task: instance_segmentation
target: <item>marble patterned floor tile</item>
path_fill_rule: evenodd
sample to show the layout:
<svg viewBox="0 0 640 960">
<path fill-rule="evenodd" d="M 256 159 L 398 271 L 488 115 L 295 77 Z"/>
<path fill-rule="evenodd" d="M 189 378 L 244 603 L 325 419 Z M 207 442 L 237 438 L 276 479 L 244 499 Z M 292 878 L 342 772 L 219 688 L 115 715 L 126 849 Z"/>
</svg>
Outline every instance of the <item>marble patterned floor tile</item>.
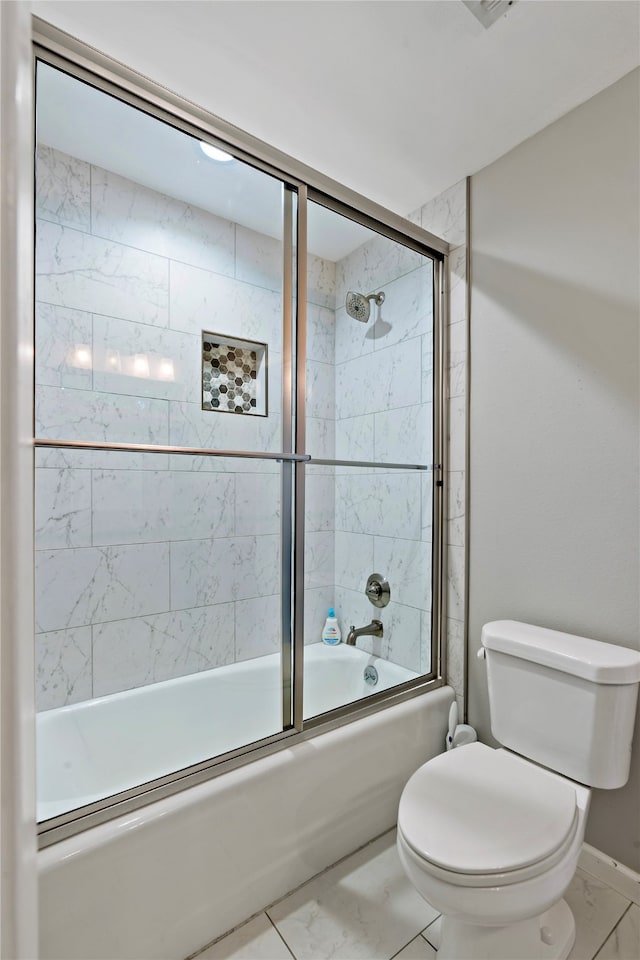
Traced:
<svg viewBox="0 0 640 960">
<path fill-rule="evenodd" d="M 278 933 L 264 912 L 215 943 L 197 956 L 194 960 L 291 960 L 292 955 Z"/>
<path fill-rule="evenodd" d="M 610 887 L 586 873 L 578 869 L 565 896 L 576 920 L 576 940 L 568 960 L 592 960 L 628 907 L 629 901 Z"/>
<path fill-rule="evenodd" d="M 637 960 L 640 956 L 640 906 L 632 904 L 610 935 L 597 955 L 595 960 Z"/>
<path fill-rule="evenodd" d="M 394 831 L 388 833 L 314 879 L 268 910 L 268 914 L 297 960 L 358 960 L 362 958 L 377 958 L 389 960 L 434 919 L 437 913 L 414 890 L 405 876 L 396 852 Z"/>
<path fill-rule="evenodd" d="M 419 935 L 398 953 L 394 956 L 393 960 L 435 960 L 436 956 L 436 950 L 425 940 L 423 936 Z"/>
</svg>

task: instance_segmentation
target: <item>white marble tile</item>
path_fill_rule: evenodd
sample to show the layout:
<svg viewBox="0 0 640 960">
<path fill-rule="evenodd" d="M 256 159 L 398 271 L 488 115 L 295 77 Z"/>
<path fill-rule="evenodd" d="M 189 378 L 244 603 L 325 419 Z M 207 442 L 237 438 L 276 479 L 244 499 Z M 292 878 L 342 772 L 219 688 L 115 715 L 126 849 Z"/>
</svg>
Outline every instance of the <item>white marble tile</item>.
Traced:
<svg viewBox="0 0 640 960">
<path fill-rule="evenodd" d="M 466 394 L 466 361 L 467 357 L 466 342 L 466 322 L 462 321 L 448 327 L 449 343 L 449 367 L 448 374 L 449 378 L 448 391 L 449 397 L 460 397 Z"/>
<path fill-rule="evenodd" d="M 35 474 L 35 549 L 52 549 L 68 547 L 82 547 L 91 545 L 91 479 L 89 471 L 70 469 L 36 469 Z"/>
<path fill-rule="evenodd" d="M 433 463 L 432 441 L 433 425 L 433 407 L 430 402 L 417 405 L 375 413 L 375 461 L 381 463 L 414 463 L 428 466 Z"/>
<path fill-rule="evenodd" d="M 35 678 L 36 692 L 36 707 L 39 712 L 92 698 L 92 669 L 91 628 L 87 626 L 68 630 L 60 630 L 36 635 L 35 642 L 36 674 Z"/>
<path fill-rule="evenodd" d="M 264 912 L 215 943 L 197 956 L 194 960 L 292 960 L 292 954 Z"/>
<path fill-rule="evenodd" d="M 40 143 L 37 147 L 36 162 L 36 217 L 90 232 L 90 164 Z"/>
<path fill-rule="evenodd" d="M 334 583 L 334 552 L 335 536 L 333 531 L 320 531 L 318 532 L 309 532 L 305 539 L 305 589 L 326 586 Z"/>
<path fill-rule="evenodd" d="M 416 471 L 409 473 L 395 471 L 373 475 L 340 475 L 336 477 L 336 530 L 384 536 L 395 536 L 405 539 L 419 540 L 421 536 L 420 489 L 420 473 Z"/>
<path fill-rule="evenodd" d="M 227 603 L 189 610 L 176 611 L 142 618 L 127 619 L 93 626 L 93 639 L 94 696 L 101 696 L 211 669 L 234 661 L 234 604 Z"/>
<path fill-rule="evenodd" d="M 274 473 L 264 474 L 252 473 L 248 474 L 237 472 L 236 479 L 235 531 L 236 536 L 246 536 L 280 534 L 281 508 L 281 476 Z M 242 470 L 243 462 L 238 460 L 238 470 Z"/>
<path fill-rule="evenodd" d="M 393 960 L 436 960 L 436 951 L 426 940 L 423 936 L 420 935 L 413 940 L 402 950 L 394 956 Z"/>
<path fill-rule="evenodd" d="M 236 251 L 235 274 L 236 279 L 248 283 L 276 291 L 281 291 L 283 284 L 283 245 L 281 240 L 257 232 L 236 224 Z M 274 225 L 274 229 L 281 225 Z"/>
<path fill-rule="evenodd" d="M 319 468 L 308 466 L 306 472 L 305 509 L 305 528 L 307 532 L 326 531 L 333 530 L 335 526 L 335 477 L 321 473 L 316 472 Z"/>
<path fill-rule="evenodd" d="M 36 630 L 44 632 L 105 621 L 166 611 L 169 605 L 169 552 L 167 544 L 137 544 L 106 547 L 78 548 L 37 552 L 36 557 Z"/>
<path fill-rule="evenodd" d="M 433 339 L 431 335 L 426 335 L 422 337 L 421 362 L 421 395 L 423 403 L 433 402 Z"/>
<path fill-rule="evenodd" d="M 430 262 L 385 285 L 385 300 L 379 309 L 373 307 L 369 323 L 370 331 L 373 335 L 375 349 L 379 350 L 387 346 L 430 333 L 433 323 L 433 269 Z"/>
<path fill-rule="evenodd" d="M 93 382 L 93 344 L 92 317 L 90 313 L 43 303 L 36 303 L 35 314 L 35 375 L 36 389 L 40 385 L 92 390 Z M 91 359 L 87 361 L 81 359 L 83 350 L 89 351 L 87 355 Z"/>
<path fill-rule="evenodd" d="M 235 661 L 246 660 L 281 651 L 282 641 L 281 596 L 277 594 L 269 597 L 261 597 L 235 602 Z"/>
<path fill-rule="evenodd" d="M 336 439 L 335 459 L 373 461 L 375 456 L 374 447 L 374 414 L 368 414 L 364 416 L 344 418 L 337 421 L 335 430 Z"/>
<path fill-rule="evenodd" d="M 311 417 L 322 419 L 335 419 L 335 367 L 331 364 L 308 360 L 306 366 L 306 412 Z"/>
<path fill-rule="evenodd" d="M 424 257 L 415 251 L 381 235 L 372 234 L 372 238 L 336 264 L 336 307 L 344 306 L 347 292 L 351 290 L 365 294 L 377 292 L 385 285 L 425 263 Z"/>
<path fill-rule="evenodd" d="M 340 363 L 336 367 L 336 378 L 337 418 L 351 417 L 421 403 L 421 355 L 414 342 L 408 341 L 376 352 L 372 355 Z"/>
<path fill-rule="evenodd" d="M 390 583 L 392 599 L 399 603 L 425 610 L 431 609 L 431 544 L 419 541 L 377 536 L 374 539 L 374 569 L 382 573 Z"/>
<path fill-rule="evenodd" d="M 171 402 L 169 414 L 170 424 L 170 443 L 174 445 L 206 449 L 278 452 L 282 450 L 281 433 L 281 417 L 273 412 L 267 417 L 260 417 L 223 414 L 202 410 L 199 404 Z M 172 456 L 170 462 L 171 468 L 176 470 L 235 471 L 279 472 L 280 466 L 276 461 L 262 460 L 238 460 L 234 458 Z"/>
<path fill-rule="evenodd" d="M 311 360 L 333 364 L 335 360 L 335 314 L 333 310 L 311 303 L 307 303 L 307 357 Z"/>
<path fill-rule="evenodd" d="M 597 955 L 595 960 L 637 960 L 640 956 L 640 906 L 632 904 L 612 932 Z"/>
<path fill-rule="evenodd" d="M 94 166 L 92 170 L 91 198 L 92 202 L 92 229 L 94 234 L 154 254 L 198 266 L 230 276 L 234 274 L 234 249 L 235 235 L 234 224 L 209 212 L 157 192 L 118 175 Z"/>
<path fill-rule="evenodd" d="M 425 204 L 421 209 L 421 224 L 424 229 L 447 241 L 454 248 L 466 242 L 466 180 L 461 180 Z"/>
<path fill-rule="evenodd" d="M 170 400 L 186 401 L 200 404 L 202 399 L 201 386 L 202 362 L 200 337 L 120 319 L 94 315 L 93 388 L 98 391 Z M 146 364 L 139 369 L 141 358 L 146 359 Z"/>
<path fill-rule="evenodd" d="M 454 473 L 449 472 L 447 475 L 448 487 L 447 491 L 446 534 L 448 544 L 457 546 L 464 547 L 466 526 L 465 519 L 465 474 L 462 470 Z"/>
<path fill-rule="evenodd" d="M 420 473 L 421 518 L 421 539 L 430 543 L 432 542 L 433 504 L 433 484 L 434 480 L 433 473 L 430 471 Z"/>
<path fill-rule="evenodd" d="M 93 544 L 100 545 L 179 540 L 232 536 L 234 531 L 235 484 L 233 475 L 223 474 L 210 475 L 196 472 L 142 471 L 125 470 L 103 471 L 94 470 L 92 482 L 93 523 Z"/>
<path fill-rule="evenodd" d="M 224 335 L 267 343 L 270 351 L 282 352 L 282 298 L 278 293 L 195 267 L 172 261 L 170 267 L 170 324 L 171 328 L 200 336 L 202 329 Z"/>
<path fill-rule="evenodd" d="M 629 905 L 629 901 L 607 886 L 590 875 L 578 869 L 567 891 L 564 896 L 574 915 L 576 922 L 576 940 L 568 960 L 592 960 Z"/>
<path fill-rule="evenodd" d="M 449 545 L 447 549 L 447 581 L 446 585 L 447 599 L 447 615 L 453 619 L 463 621 L 465 616 L 465 547 Z"/>
<path fill-rule="evenodd" d="M 464 638 L 464 622 L 447 617 L 446 626 L 446 681 L 455 691 L 457 696 L 464 697 L 464 679 L 465 661 Z"/>
<path fill-rule="evenodd" d="M 163 445 L 168 443 L 168 403 L 161 400 L 79 390 L 43 386 L 38 388 L 36 396 L 36 435 L 42 438 L 89 441 L 105 441 Z"/>
<path fill-rule="evenodd" d="M 419 673 L 421 669 L 421 649 L 424 641 L 421 635 L 422 623 L 421 610 L 404 605 L 392 600 L 387 607 L 380 609 L 369 608 L 368 617 L 381 620 L 383 624 L 383 638 L 367 636 L 358 639 L 358 646 L 369 653 Z M 425 645 L 431 643 L 428 635 L 424 640 Z M 369 622 L 366 618 L 363 622 Z"/>
<path fill-rule="evenodd" d="M 406 878 L 395 849 L 395 831 L 382 837 L 312 880 L 267 911 L 297 960 L 315 960 L 319 957 L 352 960 L 359 958 L 388 958 L 402 948 L 434 918 L 435 912 L 417 893 Z"/>
<path fill-rule="evenodd" d="M 40 220 L 37 225 L 36 270 L 36 298 L 44 302 L 165 327 L 168 321 L 168 286 L 169 278 L 168 261 L 160 257 L 72 229 Z"/>
<path fill-rule="evenodd" d="M 346 313 L 344 301 L 337 305 L 335 313 L 336 334 L 335 339 L 335 359 L 337 363 L 371 354 L 375 347 L 375 339 L 374 322 L 376 315 L 376 308 L 373 308 L 373 318 L 366 324 L 351 317 Z"/>
<path fill-rule="evenodd" d="M 279 536 L 261 536 L 257 537 L 242 537 L 175 542 L 171 544 L 171 596 L 173 609 L 181 609 L 272 595 L 280 591 L 280 578 Z"/>
<path fill-rule="evenodd" d="M 459 322 L 466 322 L 467 316 L 467 246 L 465 244 L 450 251 L 449 263 L 450 324 L 455 324 Z"/>
<path fill-rule="evenodd" d="M 356 591 L 364 592 L 369 574 L 374 571 L 374 537 L 370 535 L 338 531 L 335 534 L 335 582 L 341 586 Z"/>
<path fill-rule="evenodd" d="M 326 260 L 309 253 L 307 257 L 307 301 L 334 310 L 336 305 L 336 264 L 331 261 Z"/>
<path fill-rule="evenodd" d="M 422 611 L 421 616 L 420 635 L 421 639 L 420 644 L 420 673 L 427 674 L 432 670 L 431 653 L 431 641 L 432 615 L 430 611 Z"/>
<path fill-rule="evenodd" d="M 323 459 L 336 459 L 336 423 L 332 418 L 331 420 L 308 417 L 306 421 L 306 448 L 308 453 L 315 457 Z M 329 470 L 334 471 L 330 466 Z"/>
<path fill-rule="evenodd" d="M 369 622 L 373 617 L 373 608 L 364 592 L 364 585 L 371 570 L 368 570 L 358 590 L 347 589 L 341 586 L 335 586 L 335 608 L 337 617 L 342 630 L 342 636 L 344 640 L 351 625 L 360 626 Z M 362 641 L 358 640 L 358 645 Z"/>
<path fill-rule="evenodd" d="M 449 470 L 455 472 L 464 471 L 466 466 L 465 461 L 465 436 L 466 402 L 464 397 L 456 397 L 450 399 L 449 406 Z"/>
<path fill-rule="evenodd" d="M 322 637 L 322 632 L 329 608 L 336 607 L 335 590 L 334 584 L 305 589 L 304 594 L 304 636 L 305 644 L 320 642 Z"/>
</svg>

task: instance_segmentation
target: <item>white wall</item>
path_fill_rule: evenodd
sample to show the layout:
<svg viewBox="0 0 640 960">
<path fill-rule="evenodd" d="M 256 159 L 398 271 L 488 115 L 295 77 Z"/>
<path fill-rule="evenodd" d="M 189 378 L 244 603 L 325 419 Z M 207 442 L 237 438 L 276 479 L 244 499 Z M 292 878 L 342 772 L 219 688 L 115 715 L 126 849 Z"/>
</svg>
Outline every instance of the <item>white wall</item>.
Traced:
<svg viewBox="0 0 640 960">
<path fill-rule="evenodd" d="M 469 719 L 486 739 L 490 737 L 484 668 L 475 656 L 483 622 L 498 618 L 515 618 L 638 648 L 640 644 L 639 585 L 639 324 L 639 71 L 633 72 L 472 178 L 471 237 L 472 316 L 471 333 L 471 431 Z M 596 792 L 587 830 L 588 842 L 640 871 L 640 736 L 637 731 L 629 785 L 612 793 Z"/>
</svg>

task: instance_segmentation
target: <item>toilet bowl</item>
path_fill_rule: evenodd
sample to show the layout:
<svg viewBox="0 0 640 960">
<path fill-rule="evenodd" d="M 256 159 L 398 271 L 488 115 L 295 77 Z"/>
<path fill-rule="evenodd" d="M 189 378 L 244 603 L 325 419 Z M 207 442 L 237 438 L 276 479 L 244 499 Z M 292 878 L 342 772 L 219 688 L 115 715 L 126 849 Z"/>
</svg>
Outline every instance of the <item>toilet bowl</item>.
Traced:
<svg viewBox="0 0 640 960">
<path fill-rule="evenodd" d="M 575 921 L 563 897 L 575 872 L 584 836 L 592 786 L 614 789 L 628 779 L 632 737 L 640 677 L 640 654 L 627 648 L 512 621 L 497 621 L 482 628 L 482 652 L 486 656 L 492 733 L 503 746 L 497 749 L 475 742 L 441 754 L 416 770 L 403 791 L 398 812 L 397 848 L 402 865 L 415 888 L 440 914 L 438 960 L 565 960 L 575 940 Z"/>
<path fill-rule="evenodd" d="M 573 944 L 575 927 L 569 908 L 560 900 L 574 875 L 582 843 L 591 791 L 506 751 L 475 743 L 444 754 L 419 769 L 408 782 L 402 796 L 398 818 L 397 844 L 400 860 L 412 884 L 431 905 L 444 915 L 438 956 L 517 960 L 567 957 Z"/>
</svg>

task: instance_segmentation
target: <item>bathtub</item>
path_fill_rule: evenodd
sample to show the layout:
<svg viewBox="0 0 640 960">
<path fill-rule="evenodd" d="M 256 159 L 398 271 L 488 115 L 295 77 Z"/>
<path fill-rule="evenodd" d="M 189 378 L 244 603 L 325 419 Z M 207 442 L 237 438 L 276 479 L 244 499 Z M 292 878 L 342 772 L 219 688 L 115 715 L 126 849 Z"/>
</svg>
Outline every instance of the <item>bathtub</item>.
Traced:
<svg viewBox="0 0 640 960">
<path fill-rule="evenodd" d="M 418 766 L 443 750 L 453 690 L 444 685 L 296 743 L 41 850 L 38 855 L 40 960 L 183 960 L 323 869 L 394 826 L 401 789 Z M 305 651 L 309 661 L 308 711 L 324 710 L 349 697 L 356 699 L 367 694 L 358 675 L 371 658 L 357 650 L 314 645 Z M 136 747 L 129 729 L 119 741 L 123 770 Z M 101 792 L 88 781 L 76 781 L 77 801 Z M 124 693 L 98 701 L 96 711 L 130 700 Z M 57 717 L 73 716 L 71 707 L 51 712 L 51 730 Z M 171 681 L 156 686 L 170 694 L 181 682 Z M 164 725 L 154 739 L 170 744 Z M 242 673 L 242 664 L 224 670 Z M 381 674 L 390 666 L 378 661 Z M 43 802 L 58 802 L 52 793 Z M 345 669 L 356 662 L 358 671 Z M 335 679 L 332 687 L 325 673 Z"/>
<path fill-rule="evenodd" d="M 37 716 L 37 772 L 38 820 L 44 820 L 251 743 L 281 730 L 281 659 L 277 653 L 43 712 Z M 305 719 L 355 701 L 418 676 L 415 672 L 368 654 L 353 646 L 314 644 L 304 648 L 304 687 Z M 374 687 L 365 682 L 364 670 L 373 665 L 379 676 Z"/>
</svg>

